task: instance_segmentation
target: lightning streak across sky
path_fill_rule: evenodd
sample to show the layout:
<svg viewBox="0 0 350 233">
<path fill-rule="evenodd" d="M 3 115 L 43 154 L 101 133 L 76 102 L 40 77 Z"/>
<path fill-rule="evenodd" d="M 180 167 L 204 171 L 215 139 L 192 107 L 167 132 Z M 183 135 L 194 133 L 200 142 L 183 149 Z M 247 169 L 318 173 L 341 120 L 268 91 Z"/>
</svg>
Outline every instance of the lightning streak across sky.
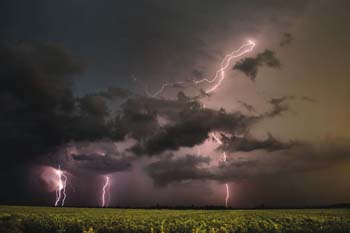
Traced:
<svg viewBox="0 0 350 233">
<path fill-rule="evenodd" d="M 105 207 L 108 206 L 109 199 L 110 183 L 110 177 L 106 175 L 105 177 L 104 175 L 105 181 L 105 182 L 102 189 L 102 194 L 101 198 L 102 202 L 101 207 Z"/>
<path fill-rule="evenodd" d="M 228 201 L 230 196 L 230 192 L 228 183 L 225 184 L 226 191 L 225 206 L 228 207 Z M 214 134 L 216 133 L 212 133 L 211 135 L 216 142 L 220 145 L 222 145 L 223 144 L 219 137 Z M 223 161 L 226 162 L 227 160 L 226 152 L 223 152 Z"/>
<path fill-rule="evenodd" d="M 249 52 L 251 52 L 254 48 L 256 44 L 253 41 L 249 40 L 248 42 L 244 44 L 236 50 L 225 56 L 221 63 L 220 67 L 221 68 L 216 71 L 215 75 L 212 79 L 208 79 L 206 78 L 198 80 L 194 80 L 193 83 L 196 85 L 203 83 L 207 83 L 210 84 L 215 83 L 215 84 L 204 91 L 207 95 L 208 94 L 216 90 L 222 83 L 225 78 L 225 72 L 229 66 L 232 59 L 238 58 Z M 173 87 L 184 84 L 190 82 L 188 81 L 178 81 L 180 82 L 166 83 L 162 84 L 161 88 L 159 90 L 152 94 L 147 91 L 148 95 L 153 96 L 151 97 L 156 97 L 162 93 L 167 87 Z"/>
<path fill-rule="evenodd" d="M 55 206 L 58 206 L 61 201 L 61 206 L 64 206 L 64 203 L 67 195 L 66 194 L 66 186 L 68 178 L 67 177 L 64 173 L 65 172 L 60 169 L 60 165 L 58 168 L 59 169 L 55 169 L 55 173 L 56 173 L 58 179 L 57 181 L 56 198 L 55 202 Z"/>
</svg>

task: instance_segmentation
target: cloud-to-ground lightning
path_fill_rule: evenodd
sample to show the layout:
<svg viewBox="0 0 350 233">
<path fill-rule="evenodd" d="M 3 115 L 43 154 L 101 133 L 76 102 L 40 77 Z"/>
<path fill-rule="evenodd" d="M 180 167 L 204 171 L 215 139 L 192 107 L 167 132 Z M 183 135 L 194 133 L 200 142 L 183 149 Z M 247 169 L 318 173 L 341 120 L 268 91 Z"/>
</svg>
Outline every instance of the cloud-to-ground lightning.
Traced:
<svg viewBox="0 0 350 233">
<path fill-rule="evenodd" d="M 228 202 L 230 195 L 229 187 L 228 183 L 225 184 L 226 190 L 226 195 L 225 202 L 225 206 L 228 207 Z"/>
<path fill-rule="evenodd" d="M 68 178 L 67 177 L 61 169 L 59 165 L 57 170 L 56 168 L 55 171 L 55 172 L 57 176 L 57 182 L 56 195 L 55 206 L 58 206 L 61 201 L 61 206 L 64 206 L 65 200 L 67 196 L 66 193 L 66 186 Z"/>
<path fill-rule="evenodd" d="M 196 85 L 203 83 L 207 83 L 210 84 L 215 83 L 214 85 L 210 87 L 206 90 L 203 91 L 207 94 L 208 94 L 216 90 L 222 83 L 225 78 L 225 72 L 229 66 L 232 59 L 238 58 L 249 52 L 251 52 L 254 48 L 256 44 L 252 41 L 248 39 L 248 42 L 244 44 L 236 50 L 233 51 L 225 56 L 221 63 L 220 68 L 216 71 L 215 75 L 212 79 L 208 79 L 206 78 L 198 80 L 194 80 L 193 83 Z M 152 94 L 147 91 L 148 95 L 153 97 L 157 97 L 159 95 L 168 87 L 172 87 L 177 85 L 181 85 L 190 82 L 188 81 L 178 81 L 180 82 L 168 83 L 164 83 L 159 90 Z"/>
<path fill-rule="evenodd" d="M 230 196 L 230 192 L 228 183 L 225 184 L 226 191 L 225 206 L 228 207 L 228 201 Z M 218 136 L 215 135 L 215 133 L 211 133 L 211 135 L 216 142 L 220 145 L 222 145 L 223 144 L 221 140 Z M 226 162 L 227 160 L 226 152 L 223 152 L 223 161 Z"/>
<path fill-rule="evenodd" d="M 109 199 L 110 183 L 110 177 L 106 175 L 105 177 L 104 175 L 105 182 L 102 189 L 102 194 L 101 198 L 102 204 L 101 202 L 101 207 L 105 207 L 108 206 Z"/>
</svg>

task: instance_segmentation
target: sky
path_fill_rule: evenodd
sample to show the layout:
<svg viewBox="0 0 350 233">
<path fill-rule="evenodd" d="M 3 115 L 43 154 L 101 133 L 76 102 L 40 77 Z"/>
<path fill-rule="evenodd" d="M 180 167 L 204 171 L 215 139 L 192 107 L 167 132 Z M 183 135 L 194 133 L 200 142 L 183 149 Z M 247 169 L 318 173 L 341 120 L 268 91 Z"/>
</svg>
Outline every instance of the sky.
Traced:
<svg viewBox="0 0 350 233">
<path fill-rule="evenodd" d="M 158 0 L 104 1 L 79 0 L 45 1 L 3 0 L 0 4 L 0 139 L 1 154 L 0 173 L 3 184 L 0 193 L 0 204 L 54 205 L 58 194 L 60 206 L 65 191 L 66 196 L 64 204 L 68 206 L 102 206 L 104 190 L 106 206 L 143 206 L 166 205 L 171 206 L 210 205 L 238 207 L 271 206 L 308 206 L 350 202 L 350 98 L 350 68 L 347 64 L 350 51 L 349 0 L 248 1 L 238 0 L 201 1 L 197 0 L 163 1 Z M 197 81 L 205 79 L 212 80 L 227 55 L 238 49 L 242 54 L 228 63 L 224 75 L 210 83 Z M 105 186 L 106 177 L 109 177 L 109 187 Z M 217 85 L 214 91 L 208 90 Z"/>
</svg>

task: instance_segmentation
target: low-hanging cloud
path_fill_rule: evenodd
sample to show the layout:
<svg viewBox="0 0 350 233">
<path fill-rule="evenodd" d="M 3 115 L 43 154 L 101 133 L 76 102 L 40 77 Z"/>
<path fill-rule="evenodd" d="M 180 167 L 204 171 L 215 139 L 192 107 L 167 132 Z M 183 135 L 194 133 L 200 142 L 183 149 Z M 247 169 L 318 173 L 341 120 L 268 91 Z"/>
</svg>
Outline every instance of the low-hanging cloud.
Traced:
<svg viewBox="0 0 350 233">
<path fill-rule="evenodd" d="M 221 182 L 231 182 L 248 180 L 252 181 L 264 177 L 271 177 L 275 176 L 282 177 L 286 175 L 307 172 L 317 171 L 341 163 L 350 162 L 350 142 L 345 140 L 341 143 L 335 142 L 324 143 L 320 145 L 305 142 L 296 144 L 290 147 L 286 147 L 280 150 L 270 151 L 257 151 L 254 153 L 249 152 L 231 153 L 227 153 L 227 162 L 219 164 L 215 166 L 199 166 L 205 158 L 197 156 L 198 160 L 192 157 L 192 161 L 197 161 L 187 165 L 185 170 L 191 172 L 186 172 L 186 176 L 181 176 L 182 167 L 177 165 L 182 163 L 185 159 L 161 159 L 149 165 L 147 169 L 148 173 L 157 185 L 165 185 L 175 182 L 181 182 L 187 180 L 215 180 Z M 166 164 L 166 169 L 162 168 L 161 164 Z"/>
<path fill-rule="evenodd" d="M 50 165 L 54 167 L 59 163 L 61 168 L 75 174 L 94 174 L 96 175 L 107 174 L 129 170 L 131 168 L 132 162 L 137 158 L 132 154 L 129 153 L 125 150 L 135 143 L 133 139 L 128 139 L 116 143 L 110 140 L 89 141 L 73 142 L 60 146 L 58 150 L 49 154 L 47 158 L 42 162 L 46 165 Z"/>
<path fill-rule="evenodd" d="M 187 155 L 181 158 L 177 158 L 173 155 L 163 157 L 157 161 L 152 163 L 146 167 L 146 170 L 157 186 L 163 186 L 173 182 L 189 180 L 198 179 L 202 179 L 210 175 L 209 170 L 198 168 L 202 165 L 208 165 L 210 161 L 210 158 L 205 156 Z"/>
</svg>

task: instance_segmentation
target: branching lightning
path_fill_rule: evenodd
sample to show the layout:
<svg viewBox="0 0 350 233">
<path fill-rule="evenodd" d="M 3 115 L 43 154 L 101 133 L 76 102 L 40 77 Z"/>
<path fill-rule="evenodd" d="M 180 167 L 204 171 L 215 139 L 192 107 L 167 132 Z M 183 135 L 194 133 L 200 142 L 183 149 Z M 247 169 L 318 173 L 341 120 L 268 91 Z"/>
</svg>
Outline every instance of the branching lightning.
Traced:
<svg viewBox="0 0 350 233">
<path fill-rule="evenodd" d="M 67 177 L 64 172 L 61 169 L 59 165 L 58 169 L 55 169 L 55 172 L 58 178 L 57 183 L 56 195 L 55 206 L 59 206 L 60 201 L 61 203 L 60 207 L 61 206 L 64 206 L 65 200 L 67 196 L 66 193 L 66 186 L 68 178 Z"/>
<path fill-rule="evenodd" d="M 102 194 L 101 198 L 102 202 L 101 206 L 102 208 L 108 206 L 109 198 L 110 194 L 109 196 L 110 188 L 110 177 L 106 175 L 105 177 L 104 175 L 105 181 L 105 182 L 102 189 Z"/>
<path fill-rule="evenodd" d="M 228 201 L 230 196 L 230 192 L 228 183 L 225 184 L 226 191 L 225 206 L 228 207 Z M 218 136 L 215 135 L 215 133 L 211 133 L 211 135 L 216 142 L 220 145 L 222 145 L 223 144 L 221 140 Z M 223 161 L 226 162 L 227 162 L 227 157 L 226 152 L 223 152 Z"/>
<path fill-rule="evenodd" d="M 210 84 L 215 83 L 214 85 L 210 87 L 206 90 L 203 91 L 207 94 L 208 94 L 216 90 L 222 83 L 225 78 L 225 72 L 226 70 L 229 66 L 232 59 L 238 58 L 249 52 L 251 52 L 254 48 L 256 44 L 253 41 L 249 40 L 248 42 L 244 44 L 236 50 L 225 56 L 221 63 L 220 68 L 216 71 L 215 76 L 211 79 L 203 78 L 205 79 L 195 80 L 194 79 L 193 84 L 197 85 L 202 83 L 206 83 Z M 184 84 L 190 81 L 178 81 L 180 82 L 168 83 L 164 83 L 159 90 L 152 94 L 147 91 L 146 93 L 150 96 L 155 97 L 156 97 L 162 93 L 167 87 L 172 87 Z"/>
<path fill-rule="evenodd" d="M 242 45 L 241 47 L 234 51 L 229 54 L 227 54 L 221 63 L 220 69 L 216 71 L 215 75 L 211 80 L 207 79 L 203 79 L 195 81 L 195 84 L 199 84 L 205 82 L 209 83 L 213 83 L 216 82 L 216 84 L 205 91 L 208 94 L 216 90 L 222 83 L 222 82 L 225 78 L 225 72 L 229 65 L 232 59 L 240 57 L 245 54 L 252 51 L 254 49 L 255 45 L 256 44 L 252 41 L 250 39 L 247 43 Z"/>
</svg>

